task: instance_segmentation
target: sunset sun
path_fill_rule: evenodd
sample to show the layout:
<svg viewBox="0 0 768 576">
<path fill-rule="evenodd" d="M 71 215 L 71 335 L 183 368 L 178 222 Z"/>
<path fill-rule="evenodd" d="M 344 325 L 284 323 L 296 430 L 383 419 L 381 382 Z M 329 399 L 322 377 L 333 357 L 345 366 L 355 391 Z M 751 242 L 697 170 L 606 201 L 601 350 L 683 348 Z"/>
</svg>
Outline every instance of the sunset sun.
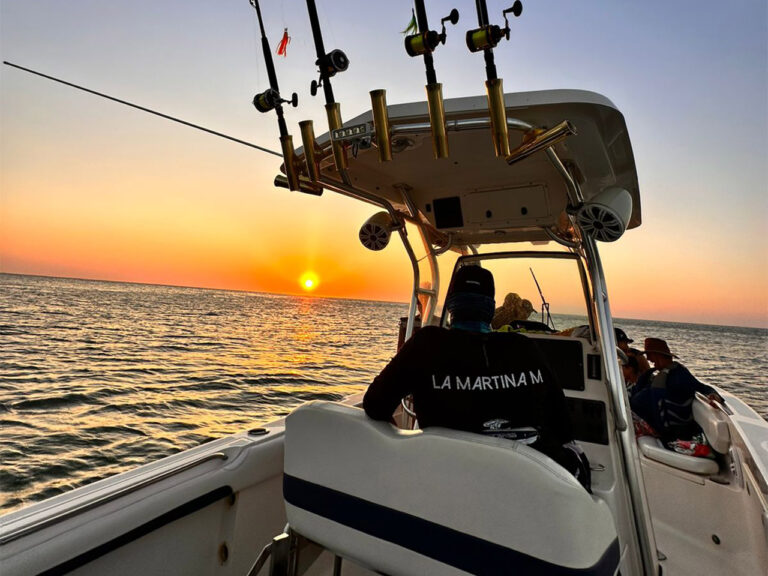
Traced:
<svg viewBox="0 0 768 576">
<path fill-rule="evenodd" d="M 300 277 L 299 281 L 301 288 L 305 291 L 313 291 L 317 286 L 319 282 L 317 275 L 311 271 L 307 271 Z"/>
</svg>

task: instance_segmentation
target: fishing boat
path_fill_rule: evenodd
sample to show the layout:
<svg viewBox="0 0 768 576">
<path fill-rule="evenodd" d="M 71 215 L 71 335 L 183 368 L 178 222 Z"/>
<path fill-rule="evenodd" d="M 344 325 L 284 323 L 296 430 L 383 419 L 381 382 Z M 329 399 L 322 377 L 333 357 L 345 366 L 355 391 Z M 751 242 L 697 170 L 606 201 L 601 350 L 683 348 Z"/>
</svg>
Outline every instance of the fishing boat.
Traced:
<svg viewBox="0 0 768 576">
<path fill-rule="evenodd" d="M 315 195 L 335 193 L 364 202 L 376 212 L 360 227 L 360 240 L 371 250 L 381 250 L 394 234 L 401 239 L 414 271 L 409 311 L 401 326 L 404 341 L 423 325 L 442 325 L 440 258 L 456 258 L 455 269 L 478 264 L 493 270 L 498 279 L 514 278 L 503 271 L 553 266 L 557 280 L 577 290 L 589 325 L 577 333 L 554 332 L 547 323 L 525 325 L 564 388 L 577 440 L 591 463 L 592 493 L 555 462 L 519 442 L 445 429 L 421 429 L 406 401 L 390 423 L 373 421 L 362 411 L 360 393 L 339 402 L 313 401 L 298 408 L 286 418 L 200 446 L 12 512 L 0 520 L 0 564 L 3 576 L 74 573 L 79 575 L 162 574 L 194 575 L 321 574 L 480 574 L 635 575 L 768 574 L 768 424 L 737 396 L 720 389 L 723 403 L 697 396 L 692 411 L 715 454 L 711 460 L 670 451 L 654 438 L 635 434 L 622 372 L 598 242 L 613 242 L 641 223 L 640 189 L 624 115 L 605 96 L 576 89 L 505 93 L 493 67 L 493 48 L 509 30 L 491 24 L 478 1 L 478 27 L 466 33 L 469 48 L 484 53 L 489 74 L 486 95 L 444 100 L 430 59 L 446 32 L 430 31 L 423 2 L 416 2 L 417 29 L 405 39 L 409 54 L 426 60 L 428 100 L 387 106 L 384 89 L 371 92 L 371 109 L 344 123 L 330 89 L 330 77 L 346 68 L 346 57 L 337 50 L 326 54 L 316 31 L 322 87 L 326 96 L 330 130 L 316 138 L 311 121 L 301 123 L 302 147 L 295 150 L 280 109 L 282 105 L 273 68 L 271 89 L 255 98 L 258 109 L 278 112 L 283 161 L 275 186 Z"/>
</svg>

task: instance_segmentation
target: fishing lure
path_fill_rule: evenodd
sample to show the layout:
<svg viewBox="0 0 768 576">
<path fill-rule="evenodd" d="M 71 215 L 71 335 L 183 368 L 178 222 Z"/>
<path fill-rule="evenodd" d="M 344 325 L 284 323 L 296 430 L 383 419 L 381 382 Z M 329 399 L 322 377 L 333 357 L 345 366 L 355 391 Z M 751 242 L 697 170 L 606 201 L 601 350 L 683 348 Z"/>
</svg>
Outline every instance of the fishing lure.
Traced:
<svg viewBox="0 0 768 576">
<path fill-rule="evenodd" d="M 284 32 L 283 36 L 278 45 L 276 52 L 278 55 L 282 55 L 283 57 L 287 57 L 287 47 L 291 40 L 291 38 L 288 34 L 287 28 L 284 28 Z"/>
<path fill-rule="evenodd" d="M 412 17 L 407 27 L 400 33 L 407 35 L 416 34 L 418 31 L 418 27 L 414 9 L 412 9 Z"/>
</svg>

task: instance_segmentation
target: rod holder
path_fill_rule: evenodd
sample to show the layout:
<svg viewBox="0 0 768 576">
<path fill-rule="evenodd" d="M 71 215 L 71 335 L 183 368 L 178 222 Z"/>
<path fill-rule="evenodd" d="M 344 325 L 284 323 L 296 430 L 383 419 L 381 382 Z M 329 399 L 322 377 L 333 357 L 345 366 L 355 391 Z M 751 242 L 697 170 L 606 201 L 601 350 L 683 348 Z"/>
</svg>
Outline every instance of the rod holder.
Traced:
<svg viewBox="0 0 768 576">
<path fill-rule="evenodd" d="M 306 166 L 307 173 L 310 181 L 314 182 L 318 182 L 320 178 L 320 173 L 315 148 L 316 144 L 312 119 L 299 122 Z"/>
<path fill-rule="evenodd" d="M 375 132 L 378 149 L 379 161 L 383 162 L 392 161 L 392 156 L 390 129 L 386 100 L 386 90 L 382 89 L 378 89 L 370 92 Z"/>
<path fill-rule="evenodd" d="M 341 116 L 339 103 L 335 102 L 325 104 L 328 119 L 328 123 L 330 131 L 336 130 L 342 128 Z M 347 169 L 348 165 L 346 153 L 343 143 L 335 141 L 332 141 L 332 148 L 336 169 L 340 172 Z"/>
<path fill-rule="evenodd" d="M 296 158 L 291 135 L 288 134 L 280 136 L 281 147 L 283 154 L 284 163 L 287 179 L 291 190 L 299 190 L 298 177 L 298 173 L 296 167 Z"/>
<path fill-rule="evenodd" d="M 569 121 L 564 121 L 548 130 L 544 131 L 534 130 L 527 132 L 524 136 L 522 144 L 510 152 L 510 153 L 505 159 L 508 164 L 512 164 L 525 158 L 537 152 L 555 145 L 569 136 L 578 134 L 575 128 Z"/>
<path fill-rule="evenodd" d="M 510 150 L 508 134 L 508 129 L 502 79 L 498 78 L 486 81 L 486 85 L 488 105 L 490 116 L 492 137 L 496 156 L 507 158 L 510 154 Z"/>
<path fill-rule="evenodd" d="M 321 196 L 323 193 L 323 189 L 321 185 L 312 182 L 306 178 L 299 176 L 298 179 L 298 187 L 295 189 L 291 188 L 287 177 L 279 173 L 274 180 L 274 186 L 276 187 L 288 189 L 305 193 L 317 196 Z"/>
<path fill-rule="evenodd" d="M 445 116 L 442 93 L 442 83 L 431 83 L 426 86 L 430 121 L 432 132 L 433 150 L 435 158 L 447 158 L 449 155 L 449 150 L 446 131 Z"/>
</svg>

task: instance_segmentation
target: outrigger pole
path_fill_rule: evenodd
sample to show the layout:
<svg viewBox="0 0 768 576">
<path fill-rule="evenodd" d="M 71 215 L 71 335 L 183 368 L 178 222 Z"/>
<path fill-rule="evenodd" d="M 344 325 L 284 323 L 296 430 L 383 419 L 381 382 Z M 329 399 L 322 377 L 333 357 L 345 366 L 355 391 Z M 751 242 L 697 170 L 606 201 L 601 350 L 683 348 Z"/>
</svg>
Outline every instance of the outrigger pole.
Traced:
<svg viewBox="0 0 768 576">
<path fill-rule="evenodd" d="M 277 115 L 280 139 L 286 174 L 290 190 L 295 191 L 300 190 L 305 191 L 300 185 L 298 173 L 295 161 L 295 155 L 292 138 L 288 131 L 282 107 L 282 103 L 289 103 L 295 108 L 298 103 L 298 96 L 294 92 L 290 101 L 281 98 L 274 64 L 271 54 L 271 48 L 266 35 L 261 12 L 258 0 L 249 0 L 251 5 L 256 9 L 261 35 L 262 48 L 264 55 L 264 59 L 269 79 L 270 87 L 263 92 L 254 96 L 253 103 L 258 111 L 264 113 L 274 109 Z"/>
</svg>

